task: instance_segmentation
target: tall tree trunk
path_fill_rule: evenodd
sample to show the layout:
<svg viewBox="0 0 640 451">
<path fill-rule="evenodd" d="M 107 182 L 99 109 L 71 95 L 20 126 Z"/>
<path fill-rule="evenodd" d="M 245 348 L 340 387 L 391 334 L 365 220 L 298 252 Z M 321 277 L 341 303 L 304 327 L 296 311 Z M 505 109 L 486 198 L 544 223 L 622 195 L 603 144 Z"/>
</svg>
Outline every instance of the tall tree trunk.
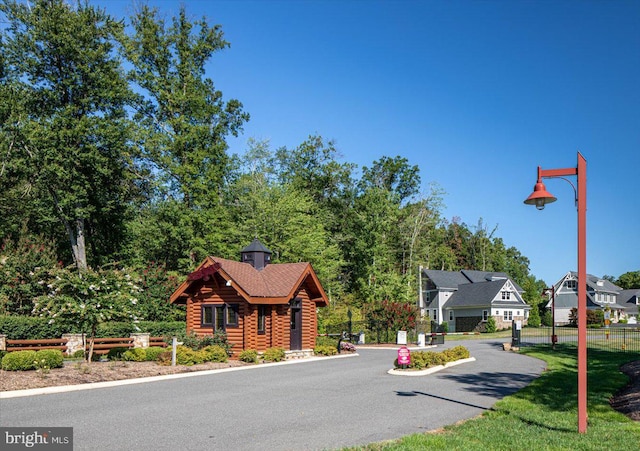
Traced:
<svg viewBox="0 0 640 451">
<path fill-rule="evenodd" d="M 58 197 L 55 191 L 50 188 L 49 190 L 59 214 L 59 217 L 64 226 L 68 236 L 75 264 L 79 272 L 83 272 L 87 270 L 87 264 L 85 240 L 85 222 L 84 218 L 77 218 L 74 220 L 75 224 L 72 224 L 66 217 L 63 210 L 58 201 Z"/>
<path fill-rule="evenodd" d="M 83 272 L 87 270 L 87 263 L 85 242 L 84 223 L 84 218 L 79 218 L 75 220 L 75 229 L 70 221 L 63 219 L 62 220 L 66 229 L 71 247 L 75 265 L 80 272 Z"/>
</svg>

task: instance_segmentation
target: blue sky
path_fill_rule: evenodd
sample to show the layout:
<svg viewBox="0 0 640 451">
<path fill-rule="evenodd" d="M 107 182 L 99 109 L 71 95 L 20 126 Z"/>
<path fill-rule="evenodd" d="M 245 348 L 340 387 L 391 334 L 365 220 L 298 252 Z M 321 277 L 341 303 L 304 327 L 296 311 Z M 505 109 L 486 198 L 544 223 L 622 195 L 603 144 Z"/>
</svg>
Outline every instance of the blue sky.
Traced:
<svg viewBox="0 0 640 451">
<path fill-rule="evenodd" d="M 445 218 L 457 217 L 473 227 L 480 219 L 502 239 L 530 259 L 531 273 L 551 284 L 576 267 L 577 218 L 571 185 L 561 180 L 545 180 L 546 186 L 559 200 L 541 212 L 522 203 L 534 187 L 538 164 L 545 169 L 575 167 L 579 150 L 587 159 L 587 271 L 592 274 L 616 276 L 640 269 L 640 65 L 640 2 L 636 1 L 254 1 L 155 1 L 148 2 L 159 7 L 169 20 L 183 2 L 193 20 L 206 14 L 209 24 L 220 24 L 231 47 L 213 57 L 206 72 L 227 99 L 238 98 L 252 117 L 241 137 L 230 141 L 230 153 L 243 153 L 249 138 L 270 141 L 272 148 L 295 147 L 313 133 L 335 141 L 343 161 L 368 166 L 382 156 L 402 156 L 420 167 L 424 190 L 433 181 L 445 189 Z M 133 1 L 92 1 L 120 18 L 133 12 Z"/>
</svg>

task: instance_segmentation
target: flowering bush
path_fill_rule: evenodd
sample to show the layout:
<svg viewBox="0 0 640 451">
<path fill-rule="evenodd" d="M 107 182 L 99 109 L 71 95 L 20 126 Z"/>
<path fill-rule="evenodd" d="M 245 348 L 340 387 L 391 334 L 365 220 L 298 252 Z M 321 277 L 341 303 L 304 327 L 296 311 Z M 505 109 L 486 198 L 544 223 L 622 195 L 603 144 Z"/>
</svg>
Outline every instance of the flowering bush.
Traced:
<svg viewBox="0 0 640 451">
<path fill-rule="evenodd" d="M 348 352 L 354 352 L 356 351 L 356 347 L 351 343 L 347 342 L 341 342 L 340 347 L 341 351 Z"/>
<path fill-rule="evenodd" d="M 53 274 L 53 278 L 47 286 L 49 293 L 35 299 L 32 313 L 41 317 L 49 318 L 49 323 L 59 323 L 78 326 L 82 332 L 87 333 L 89 337 L 89 353 L 87 360 L 91 359 L 93 351 L 93 345 L 98 325 L 110 321 L 127 320 L 134 323 L 140 320 L 134 313 L 141 289 L 136 280 L 124 270 L 114 269 L 101 269 L 96 271 L 89 269 L 83 272 L 78 272 L 73 268 L 69 267 L 56 270 Z"/>
<path fill-rule="evenodd" d="M 375 329 L 381 325 L 387 329 L 398 330 L 408 330 L 416 328 L 416 320 L 419 316 L 417 308 L 414 304 L 402 302 L 396 302 L 384 300 L 372 311 L 368 315 L 370 321 L 375 327 L 371 329 Z"/>
</svg>

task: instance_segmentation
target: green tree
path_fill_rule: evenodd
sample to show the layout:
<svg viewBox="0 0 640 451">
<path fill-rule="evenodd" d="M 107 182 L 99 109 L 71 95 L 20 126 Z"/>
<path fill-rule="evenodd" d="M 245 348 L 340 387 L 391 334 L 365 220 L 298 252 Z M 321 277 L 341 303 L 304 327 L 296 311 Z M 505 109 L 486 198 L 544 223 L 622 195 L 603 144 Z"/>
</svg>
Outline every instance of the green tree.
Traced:
<svg viewBox="0 0 640 451">
<path fill-rule="evenodd" d="M 33 307 L 33 299 L 46 293 L 51 273 L 56 266 L 56 257 L 53 247 L 41 237 L 30 237 L 24 230 L 16 243 L 6 238 L 0 246 L 0 314 L 31 315 Z"/>
<path fill-rule="evenodd" d="M 420 180 L 419 169 L 417 165 L 410 165 L 407 159 L 403 157 L 397 156 L 393 158 L 383 156 L 380 160 L 374 161 L 371 167 L 363 167 L 363 173 L 360 182 L 360 188 L 364 191 L 371 187 L 379 188 L 391 193 L 395 196 L 398 203 L 401 203 L 415 195 L 419 192 Z"/>
<path fill-rule="evenodd" d="M 132 18 L 133 35 L 122 37 L 124 53 L 132 68 L 128 75 L 140 96 L 135 106 L 134 120 L 137 124 L 138 160 L 148 176 L 146 181 L 153 193 L 152 199 L 142 204 L 140 217 L 128 225 L 132 240 L 127 253 L 137 261 L 152 260 L 165 262 L 168 269 L 186 270 L 211 253 L 225 255 L 230 247 L 226 245 L 228 231 L 232 229 L 224 202 L 224 188 L 231 169 L 227 152 L 227 136 L 238 134 L 249 117 L 238 100 L 223 101 L 222 92 L 216 89 L 212 80 L 205 76 L 205 65 L 214 54 L 228 47 L 220 26 L 209 26 L 206 19 L 190 22 L 183 6 L 170 23 L 166 23 L 157 10 L 144 5 Z"/>
<path fill-rule="evenodd" d="M 634 271 L 624 273 L 617 279 L 616 284 L 617 285 L 624 289 L 640 289 L 640 270 Z"/>
<path fill-rule="evenodd" d="M 2 127 L 2 140 L 8 147 L 2 167 L 7 176 L 28 199 L 38 216 L 29 218 L 37 222 L 51 222 L 54 218 L 64 226 L 73 259 L 78 269 L 85 270 L 88 264 L 87 248 L 91 249 L 94 259 L 117 252 L 121 243 L 127 191 L 127 157 L 128 123 L 124 108 L 130 97 L 130 91 L 114 52 L 114 37 L 122 32 L 122 24 L 114 20 L 103 11 L 80 1 L 75 7 L 62 0 L 36 0 L 28 4 L 11 0 L 2 0 L 0 11 L 9 25 L 2 32 L 2 81 L 9 96 L 0 101 L 6 117 L 6 102 L 17 100 L 15 109 Z"/>
<path fill-rule="evenodd" d="M 250 116 L 242 110 L 242 104 L 235 99 L 225 102 L 211 79 L 206 77 L 204 66 L 213 54 L 228 47 L 220 26 L 209 26 L 205 18 L 192 22 L 188 19 L 185 7 L 181 7 L 177 17 L 167 26 L 157 9 L 144 6 L 132 18 L 133 35 L 122 38 L 125 56 L 133 68 L 128 75 L 141 93 L 134 120 L 139 124 L 140 154 L 158 176 L 160 192 L 179 198 L 189 207 L 208 207 L 219 202 L 220 190 L 229 167 L 226 138 L 230 134 L 236 136 Z"/>
</svg>

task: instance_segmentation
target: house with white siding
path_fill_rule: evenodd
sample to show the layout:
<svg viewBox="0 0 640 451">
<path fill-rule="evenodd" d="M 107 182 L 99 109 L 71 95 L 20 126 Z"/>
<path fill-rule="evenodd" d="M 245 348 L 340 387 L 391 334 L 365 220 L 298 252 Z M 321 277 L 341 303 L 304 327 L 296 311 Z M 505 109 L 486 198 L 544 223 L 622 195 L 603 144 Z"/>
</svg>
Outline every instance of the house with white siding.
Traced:
<svg viewBox="0 0 640 451">
<path fill-rule="evenodd" d="M 587 309 L 594 310 L 608 310 L 610 314 L 610 319 L 614 324 L 629 317 L 636 317 L 638 313 L 637 300 L 637 292 L 635 299 L 633 292 L 638 290 L 623 290 L 608 280 L 587 274 Z M 571 311 L 573 308 L 577 308 L 578 300 L 577 292 L 578 284 L 576 272 L 570 271 L 554 284 L 555 292 L 555 324 L 560 325 L 569 324 Z M 546 307 L 550 309 L 554 307 L 554 300 L 550 292 Z"/>
<path fill-rule="evenodd" d="M 520 321 L 524 327 L 528 319 L 530 307 L 522 298 L 523 290 L 506 273 L 469 270 L 455 271 L 447 271 L 422 269 L 422 294 L 420 304 L 422 316 L 428 315 L 432 321 L 439 325 L 447 323 L 448 332 L 468 332 L 485 330 L 489 316 L 494 318 L 498 329 L 511 328 L 513 321 Z"/>
</svg>

